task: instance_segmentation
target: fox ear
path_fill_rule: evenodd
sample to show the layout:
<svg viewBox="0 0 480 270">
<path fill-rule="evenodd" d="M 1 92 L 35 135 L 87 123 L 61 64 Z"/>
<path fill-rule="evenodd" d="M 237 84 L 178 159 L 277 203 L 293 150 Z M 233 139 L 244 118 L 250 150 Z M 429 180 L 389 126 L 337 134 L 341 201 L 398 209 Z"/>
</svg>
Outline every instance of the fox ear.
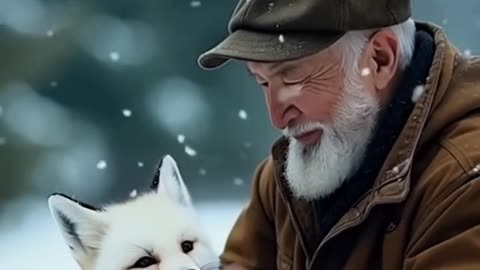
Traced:
<svg viewBox="0 0 480 270">
<path fill-rule="evenodd" d="M 81 266 L 85 266 L 91 260 L 99 246 L 101 240 L 105 234 L 106 224 L 103 220 L 102 211 L 86 204 L 77 201 L 65 195 L 56 193 L 49 196 L 48 201 L 51 214 L 56 224 L 59 228 L 63 237 L 70 249 L 74 258 Z"/>
<path fill-rule="evenodd" d="M 178 203 L 184 206 L 191 206 L 191 198 L 188 190 L 183 180 L 178 167 L 174 159 L 170 155 L 166 155 L 158 165 L 156 174 L 152 183 L 151 188 L 156 191 L 160 194 L 166 195 Z"/>
</svg>

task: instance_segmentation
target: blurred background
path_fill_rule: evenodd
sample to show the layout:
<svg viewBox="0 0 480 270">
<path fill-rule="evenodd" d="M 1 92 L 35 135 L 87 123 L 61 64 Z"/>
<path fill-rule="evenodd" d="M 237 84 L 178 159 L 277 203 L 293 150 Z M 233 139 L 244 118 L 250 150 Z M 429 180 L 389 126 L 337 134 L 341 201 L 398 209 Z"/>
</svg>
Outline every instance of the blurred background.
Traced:
<svg viewBox="0 0 480 270">
<path fill-rule="evenodd" d="M 250 182 L 255 167 L 269 152 L 271 145 L 278 134 L 270 125 L 262 94 L 243 66 L 234 62 L 217 71 L 205 72 L 196 65 L 198 55 L 216 44 L 227 34 L 226 25 L 237 0 L 145 0 L 139 1 L 111 0 L 0 0 L 0 269 L 77 269 L 48 212 L 46 197 L 53 192 L 62 192 L 88 203 L 98 205 L 128 199 L 129 195 L 148 187 L 156 165 L 163 155 L 170 154 L 175 158 L 219 253 L 228 232 L 248 195 Z M 431 21 L 443 27 L 451 41 L 465 54 L 474 54 L 480 50 L 480 1 L 415 0 L 413 4 L 415 19 Z"/>
</svg>

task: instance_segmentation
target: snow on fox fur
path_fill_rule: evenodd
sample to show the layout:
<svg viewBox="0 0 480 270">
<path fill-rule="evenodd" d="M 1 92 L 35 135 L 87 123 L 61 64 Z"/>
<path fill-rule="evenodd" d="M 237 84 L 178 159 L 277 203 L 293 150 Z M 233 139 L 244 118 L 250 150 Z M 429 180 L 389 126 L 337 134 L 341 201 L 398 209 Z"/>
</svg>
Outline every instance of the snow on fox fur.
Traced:
<svg viewBox="0 0 480 270">
<path fill-rule="evenodd" d="M 218 258 L 198 221 L 188 190 L 184 183 L 176 163 L 172 157 L 167 154 L 159 165 L 150 190 L 124 202 L 110 205 L 100 208 L 93 207 L 62 194 L 56 193 L 49 196 L 48 201 L 50 211 L 64 238 L 81 270 L 124 270 L 129 269 L 196 270 L 219 269 Z"/>
</svg>

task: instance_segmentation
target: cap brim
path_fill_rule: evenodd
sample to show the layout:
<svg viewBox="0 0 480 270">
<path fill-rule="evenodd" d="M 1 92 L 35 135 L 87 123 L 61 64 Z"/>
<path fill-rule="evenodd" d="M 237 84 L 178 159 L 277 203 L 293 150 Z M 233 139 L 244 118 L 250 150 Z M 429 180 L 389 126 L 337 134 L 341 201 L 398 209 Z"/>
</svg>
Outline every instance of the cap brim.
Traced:
<svg viewBox="0 0 480 270">
<path fill-rule="evenodd" d="M 215 47 L 201 55 L 198 59 L 198 64 L 204 69 L 214 69 L 221 66 L 231 59 L 261 62 L 275 62 L 292 60 L 304 57 L 315 53 L 330 46 L 343 36 L 345 32 L 334 32 L 311 34 L 278 34 L 258 32 L 240 29 L 234 32 Z"/>
</svg>

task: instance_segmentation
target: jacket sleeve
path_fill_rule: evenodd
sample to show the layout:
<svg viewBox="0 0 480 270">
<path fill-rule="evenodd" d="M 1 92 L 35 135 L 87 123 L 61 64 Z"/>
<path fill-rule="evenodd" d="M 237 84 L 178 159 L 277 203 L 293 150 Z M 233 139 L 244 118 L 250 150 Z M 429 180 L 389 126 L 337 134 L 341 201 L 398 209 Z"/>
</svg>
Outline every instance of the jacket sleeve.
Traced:
<svg viewBox="0 0 480 270">
<path fill-rule="evenodd" d="M 253 179 L 250 197 L 247 202 L 236 221 L 227 239 L 224 250 L 220 257 L 221 261 L 223 265 L 234 263 L 250 270 L 257 269 L 276 269 L 276 243 L 275 239 L 274 212 L 275 183 L 273 178 L 271 161 L 265 160 L 258 166 Z"/>
<path fill-rule="evenodd" d="M 412 239 L 413 243 L 407 252 L 404 267 L 405 270 L 476 270 L 480 269 L 480 179 L 477 178 L 458 187 L 451 188 L 441 196 L 439 196 L 427 206 L 419 225 L 412 232 Z"/>
</svg>

